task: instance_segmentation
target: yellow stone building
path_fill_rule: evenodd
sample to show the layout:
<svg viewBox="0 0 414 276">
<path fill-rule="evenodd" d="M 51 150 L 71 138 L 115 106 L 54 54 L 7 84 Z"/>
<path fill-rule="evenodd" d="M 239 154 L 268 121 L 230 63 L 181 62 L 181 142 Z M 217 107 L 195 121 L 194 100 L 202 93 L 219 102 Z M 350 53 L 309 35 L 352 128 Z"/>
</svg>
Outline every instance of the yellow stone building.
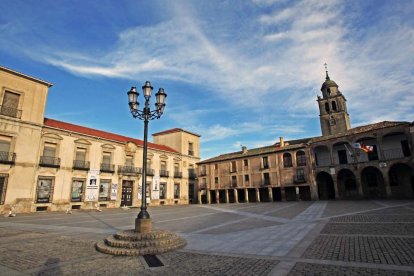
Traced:
<svg viewBox="0 0 414 276">
<path fill-rule="evenodd" d="M 29 212 L 51 210 L 86 209 L 104 207 L 139 206 L 141 201 L 141 182 L 143 141 L 103 131 L 46 118 L 44 116 L 48 91 L 53 84 L 0 66 L 0 213 L 6 213 L 13 209 L 14 212 Z M 196 201 L 197 189 L 195 173 L 196 164 L 200 159 L 200 136 L 185 130 L 176 128 L 153 135 L 154 143 L 148 143 L 147 197 L 149 204 L 186 204 Z"/>
</svg>

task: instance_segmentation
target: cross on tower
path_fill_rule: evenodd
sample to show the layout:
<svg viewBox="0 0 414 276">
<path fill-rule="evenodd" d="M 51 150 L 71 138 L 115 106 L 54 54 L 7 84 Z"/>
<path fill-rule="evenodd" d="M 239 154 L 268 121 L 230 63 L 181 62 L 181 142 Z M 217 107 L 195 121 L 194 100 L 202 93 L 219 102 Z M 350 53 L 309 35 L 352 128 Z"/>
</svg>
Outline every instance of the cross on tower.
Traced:
<svg viewBox="0 0 414 276">
<path fill-rule="evenodd" d="M 328 73 L 327 67 L 327 63 L 325 61 L 324 65 L 326 70 L 326 80 L 329 80 L 330 79 Z"/>
</svg>

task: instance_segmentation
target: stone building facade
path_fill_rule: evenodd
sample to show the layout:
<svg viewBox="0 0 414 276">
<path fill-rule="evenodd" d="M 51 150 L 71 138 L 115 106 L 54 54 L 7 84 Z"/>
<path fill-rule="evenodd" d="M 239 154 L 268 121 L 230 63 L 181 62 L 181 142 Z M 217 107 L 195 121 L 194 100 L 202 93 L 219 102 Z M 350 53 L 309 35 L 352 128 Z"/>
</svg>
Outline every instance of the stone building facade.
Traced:
<svg viewBox="0 0 414 276">
<path fill-rule="evenodd" d="M 16 212 L 27 212 L 51 210 L 85 209 L 101 207 L 139 206 L 141 201 L 142 161 L 143 141 L 120 135 L 51 119 L 44 117 L 47 96 L 51 83 L 0 66 L 0 213 L 5 213 L 12 209 Z M 154 143 L 148 143 L 147 196 L 149 204 L 186 204 L 197 200 L 197 189 L 194 170 L 199 159 L 199 135 L 180 129 L 174 129 L 154 134 Z"/>
<path fill-rule="evenodd" d="M 251 149 L 243 148 L 242 151 L 220 155 L 198 163 L 199 203 L 215 203 L 250 202 L 286 200 L 348 199 L 377 198 L 414 198 L 414 124 L 409 122 L 390 122 L 386 121 L 358 127 L 351 128 L 345 96 L 339 91 L 337 84 L 326 74 L 326 78 L 321 88 L 322 96 L 318 96 L 317 100 L 319 107 L 322 136 L 284 142 L 282 137 L 279 142 L 269 146 Z M 361 144 L 372 150 L 368 153 L 361 149 Z"/>
</svg>

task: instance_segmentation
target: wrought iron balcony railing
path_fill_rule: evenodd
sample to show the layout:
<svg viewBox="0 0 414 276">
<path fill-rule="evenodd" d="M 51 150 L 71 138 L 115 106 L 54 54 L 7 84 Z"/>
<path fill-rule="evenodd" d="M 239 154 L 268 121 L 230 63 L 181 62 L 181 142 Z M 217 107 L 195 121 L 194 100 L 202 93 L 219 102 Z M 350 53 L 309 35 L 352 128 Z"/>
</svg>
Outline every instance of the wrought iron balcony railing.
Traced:
<svg viewBox="0 0 414 276">
<path fill-rule="evenodd" d="M 73 169 L 80 170 L 89 170 L 90 168 L 90 163 L 89 161 L 79 160 L 74 160 L 73 163 Z"/>
<path fill-rule="evenodd" d="M 160 170 L 160 176 L 163 177 L 169 177 L 169 171 L 167 170 Z"/>
<path fill-rule="evenodd" d="M 15 164 L 16 154 L 11 152 L 0 152 L 0 164 Z"/>
<path fill-rule="evenodd" d="M 175 171 L 174 174 L 174 178 L 182 178 L 182 172 Z"/>
<path fill-rule="evenodd" d="M 207 172 L 202 170 L 200 172 L 200 176 L 199 174 L 200 177 L 208 175 L 207 174 Z"/>
<path fill-rule="evenodd" d="M 142 173 L 142 169 L 138 167 L 128 166 L 123 166 L 119 165 L 118 168 L 118 174 L 131 175 L 140 174 Z"/>
<path fill-rule="evenodd" d="M 194 151 L 192 150 L 188 150 L 188 155 L 193 156 L 194 156 Z"/>
<path fill-rule="evenodd" d="M 53 157 L 47 156 L 42 156 L 40 157 L 39 166 L 43 167 L 47 167 L 58 168 L 60 167 L 60 158 Z"/>
<path fill-rule="evenodd" d="M 269 164 L 262 164 L 261 167 L 262 170 L 269 169 L 270 168 Z"/>
<path fill-rule="evenodd" d="M 146 175 L 149 176 L 154 176 L 155 174 L 155 173 L 154 169 L 148 168 L 146 170 Z"/>
<path fill-rule="evenodd" d="M 22 110 L 19 110 L 15 108 L 9 107 L 2 105 L 4 106 L 0 106 L 0 114 L 3 115 L 20 119 L 21 118 Z"/>
<path fill-rule="evenodd" d="M 306 183 L 306 177 L 303 175 L 295 175 L 293 178 L 293 182 L 296 184 Z"/>
<path fill-rule="evenodd" d="M 106 163 L 101 163 L 100 167 L 100 171 L 102 172 L 113 173 L 115 172 L 115 165 Z"/>
<path fill-rule="evenodd" d="M 410 156 L 411 154 L 408 150 L 404 152 L 402 148 L 393 148 L 391 149 L 387 149 L 383 151 L 385 160 L 389 160 L 398 159 Z"/>
</svg>

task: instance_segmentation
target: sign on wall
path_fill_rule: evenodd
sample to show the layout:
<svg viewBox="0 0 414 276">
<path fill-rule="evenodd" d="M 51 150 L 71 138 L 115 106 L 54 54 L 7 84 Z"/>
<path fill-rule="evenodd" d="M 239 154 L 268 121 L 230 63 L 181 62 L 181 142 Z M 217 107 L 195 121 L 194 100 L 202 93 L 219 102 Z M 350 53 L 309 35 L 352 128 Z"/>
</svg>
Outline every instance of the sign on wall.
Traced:
<svg viewBox="0 0 414 276">
<path fill-rule="evenodd" d="M 85 195 L 85 201 L 98 201 L 99 191 L 98 180 L 99 182 L 99 170 L 90 170 L 88 173 L 86 186 Z"/>
<path fill-rule="evenodd" d="M 111 188 L 111 194 L 110 199 L 113 200 L 117 200 L 117 197 L 118 187 L 117 183 L 112 183 Z"/>
<path fill-rule="evenodd" d="M 159 191 L 160 181 L 160 177 L 159 175 L 155 175 L 153 178 L 152 188 L 151 199 L 159 199 Z"/>
</svg>

